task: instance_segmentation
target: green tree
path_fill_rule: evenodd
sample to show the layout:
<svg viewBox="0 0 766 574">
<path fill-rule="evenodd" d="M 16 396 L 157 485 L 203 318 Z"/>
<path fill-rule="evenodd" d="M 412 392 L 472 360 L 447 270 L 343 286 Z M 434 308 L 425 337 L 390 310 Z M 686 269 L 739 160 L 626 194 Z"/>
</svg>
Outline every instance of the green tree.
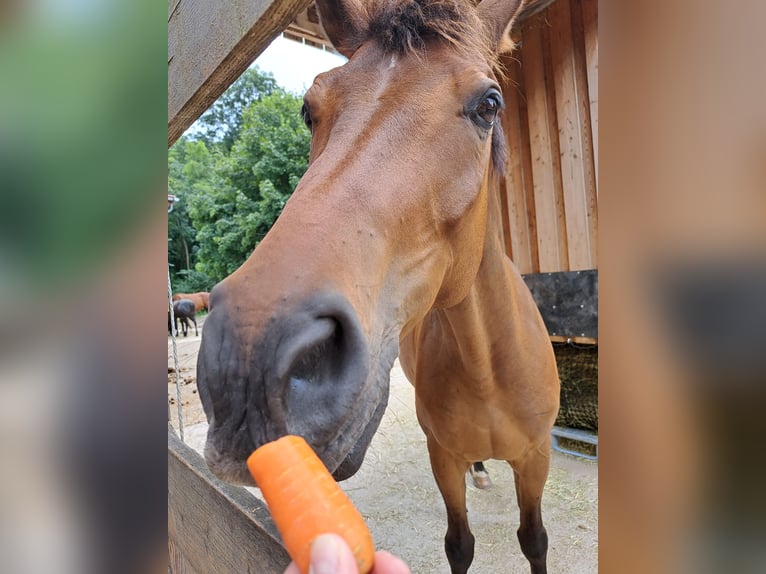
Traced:
<svg viewBox="0 0 766 574">
<path fill-rule="evenodd" d="M 300 117 L 301 99 L 278 89 L 253 103 L 243 111 L 241 129 L 228 154 L 223 150 L 211 152 L 203 142 L 197 142 L 205 148 L 187 147 L 184 170 L 188 179 L 197 181 L 190 189 L 188 209 L 191 221 L 196 231 L 196 238 L 198 245 L 196 269 L 219 281 L 241 265 L 274 223 L 307 167 L 310 136 Z"/>
<path fill-rule="evenodd" d="M 168 261 L 171 272 L 171 283 L 176 291 L 189 291 L 190 283 L 189 275 L 193 274 L 193 286 L 202 286 L 192 291 L 206 290 L 212 285 L 212 279 L 200 276 L 195 270 L 198 248 L 197 233 L 189 214 L 188 204 L 192 194 L 207 194 L 212 187 L 211 177 L 215 162 L 215 155 L 210 153 L 204 141 L 194 141 L 182 136 L 168 151 L 168 192 L 177 196 L 178 200 L 168 218 Z"/>
<path fill-rule="evenodd" d="M 191 256 L 195 241 L 195 233 L 188 216 L 186 205 L 185 194 L 182 193 L 184 186 L 182 173 L 185 154 L 185 147 L 188 140 L 182 136 L 168 151 L 168 192 L 177 196 L 179 200 L 174 206 L 168 217 L 168 261 L 172 275 L 182 269 L 190 269 L 192 265 Z"/>
<path fill-rule="evenodd" d="M 198 120 L 197 125 L 199 132 L 198 137 L 208 144 L 220 143 L 228 153 L 241 132 L 243 119 L 243 112 L 255 102 L 279 89 L 272 75 L 261 71 L 256 67 L 245 71 Z"/>
</svg>

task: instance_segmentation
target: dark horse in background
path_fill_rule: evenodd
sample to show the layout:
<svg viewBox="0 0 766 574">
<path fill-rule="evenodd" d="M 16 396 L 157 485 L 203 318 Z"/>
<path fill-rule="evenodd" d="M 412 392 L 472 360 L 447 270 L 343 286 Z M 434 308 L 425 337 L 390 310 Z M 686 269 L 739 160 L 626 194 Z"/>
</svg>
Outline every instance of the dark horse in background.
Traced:
<svg viewBox="0 0 766 574">
<path fill-rule="evenodd" d="M 172 301 L 177 301 L 183 299 L 188 299 L 193 301 L 195 305 L 195 310 L 198 314 L 201 310 L 209 311 L 209 292 L 198 292 L 190 294 L 182 293 L 177 293 L 172 296 Z"/>
<path fill-rule="evenodd" d="M 193 322 L 195 329 L 195 336 L 198 336 L 198 331 L 196 319 L 196 310 L 194 301 L 187 299 L 181 299 L 173 302 L 173 313 L 175 321 L 175 330 L 178 334 L 178 323 L 180 319 L 184 337 L 186 337 L 190 328 L 189 321 Z M 168 312 L 168 330 L 171 334 L 170 312 Z"/>
<path fill-rule="evenodd" d="M 209 425 L 205 456 L 212 471 L 226 481 L 253 484 L 244 462 L 254 448 L 290 432 L 307 439 L 337 480 L 348 478 L 358 470 L 387 405 L 390 369 L 397 355 L 415 389 L 417 418 L 425 434 L 433 473 L 447 509 L 446 553 L 453 574 L 466 573 L 473 559 L 474 539 L 467 522 L 465 473 L 472 463 L 492 458 L 507 461 L 513 468 L 520 519 L 517 538 L 534 574 L 546 573 L 547 535 L 541 517 L 541 499 L 549 468 L 551 431 L 558 410 L 559 384 L 554 355 L 542 318 L 521 276 L 504 252 L 499 194 L 506 153 L 500 118 L 503 102 L 497 75 L 498 52 L 508 43 L 508 29 L 519 8 L 519 0 L 485 0 L 477 6 L 461 0 L 317 0 L 323 26 L 334 46 L 350 59 L 345 65 L 319 75 L 304 97 L 303 116 L 312 133 L 309 166 L 271 231 L 239 269 L 214 288 L 198 360 L 198 387 Z"/>
</svg>

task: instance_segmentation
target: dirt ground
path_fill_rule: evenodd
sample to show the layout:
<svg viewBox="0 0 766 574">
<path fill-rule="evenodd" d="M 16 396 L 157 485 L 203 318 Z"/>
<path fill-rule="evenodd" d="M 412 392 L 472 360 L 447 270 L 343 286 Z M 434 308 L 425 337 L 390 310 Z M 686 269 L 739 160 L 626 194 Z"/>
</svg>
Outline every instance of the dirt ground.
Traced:
<svg viewBox="0 0 766 574">
<path fill-rule="evenodd" d="M 425 438 L 416 421 L 414 406 L 414 391 L 404 376 L 397 361 L 391 373 L 391 390 L 388 408 L 359 472 L 341 485 L 365 517 L 378 548 L 389 550 L 406 560 L 414 574 L 450 574 L 443 550 L 443 538 L 446 528 L 446 513 L 430 470 Z M 598 537 L 598 476 L 596 463 L 554 452 L 550 472 L 543 499 L 543 517 L 549 537 L 548 567 L 551 573 L 592 574 L 597 573 Z M 527 574 L 530 568 L 519 547 L 515 532 L 518 526 L 518 510 L 515 499 L 513 477 L 510 467 L 503 461 L 486 461 L 494 485 L 488 490 L 477 490 L 468 479 L 467 502 L 471 527 L 476 539 L 476 550 L 471 572 L 486 574 Z M 182 395 L 182 414 L 186 442 L 201 453 L 207 426 L 196 388 L 196 358 L 200 337 L 178 338 L 177 345 Z M 168 394 L 172 425 L 177 428 L 175 372 L 168 372 Z M 174 364 L 171 339 L 168 338 L 168 371 Z M 258 489 L 249 489 L 258 497 Z"/>
</svg>

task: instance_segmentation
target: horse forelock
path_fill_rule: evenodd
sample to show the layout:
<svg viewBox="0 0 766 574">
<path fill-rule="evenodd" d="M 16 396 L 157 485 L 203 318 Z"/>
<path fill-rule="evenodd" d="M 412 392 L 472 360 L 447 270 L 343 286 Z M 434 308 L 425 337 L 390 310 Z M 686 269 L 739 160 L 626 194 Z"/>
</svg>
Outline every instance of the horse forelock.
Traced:
<svg viewBox="0 0 766 574">
<path fill-rule="evenodd" d="M 497 67 L 497 56 L 474 7 L 466 0 L 374 0 L 368 7 L 368 26 L 366 31 L 367 39 L 377 40 L 386 53 L 402 55 L 422 53 L 428 40 L 436 40 L 448 43 L 459 50 L 477 53 L 487 61 L 493 68 Z"/>
</svg>

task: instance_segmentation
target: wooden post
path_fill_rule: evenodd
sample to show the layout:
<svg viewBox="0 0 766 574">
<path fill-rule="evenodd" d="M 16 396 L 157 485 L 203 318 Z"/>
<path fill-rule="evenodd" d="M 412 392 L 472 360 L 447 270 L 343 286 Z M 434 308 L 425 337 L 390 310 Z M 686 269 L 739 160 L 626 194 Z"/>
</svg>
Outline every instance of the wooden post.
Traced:
<svg viewBox="0 0 766 574">
<path fill-rule="evenodd" d="M 215 478 L 198 453 L 180 441 L 170 426 L 168 432 L 168 531 L 169 551 L 173 573 L 187 572 L 187 574 L 256 572 L 260 574 L 282 574 L 290 561 L 264 503 L 242 488 L 229 485 Z"/>
</svg>

